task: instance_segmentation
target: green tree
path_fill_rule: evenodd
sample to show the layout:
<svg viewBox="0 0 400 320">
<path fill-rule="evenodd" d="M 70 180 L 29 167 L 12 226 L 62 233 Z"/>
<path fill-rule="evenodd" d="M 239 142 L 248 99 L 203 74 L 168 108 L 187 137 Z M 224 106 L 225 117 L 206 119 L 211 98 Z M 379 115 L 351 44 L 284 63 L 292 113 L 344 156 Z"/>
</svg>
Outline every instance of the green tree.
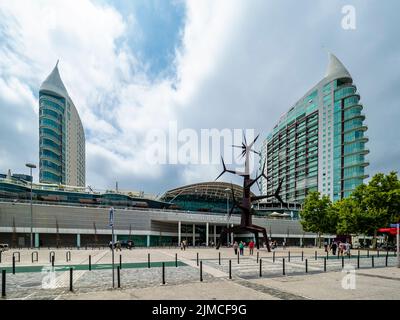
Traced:
<svg viewBox="0 0 400 320">
<path fill-rule="evenodd" d="M 321 197 L 320 193 L 315 191 L 308 194 L 305 200 L 303 208 L 301 212 L 301 223 L 305 231 L 317 233 L 318 235 L 319 247 L 321 247 L 321 234 L 326 233 L 335 233 L 337 224 L 337 212 L 334 210 L 332 210 L 332 203 L 330 199 L 326 194 Z"/>
</svg>

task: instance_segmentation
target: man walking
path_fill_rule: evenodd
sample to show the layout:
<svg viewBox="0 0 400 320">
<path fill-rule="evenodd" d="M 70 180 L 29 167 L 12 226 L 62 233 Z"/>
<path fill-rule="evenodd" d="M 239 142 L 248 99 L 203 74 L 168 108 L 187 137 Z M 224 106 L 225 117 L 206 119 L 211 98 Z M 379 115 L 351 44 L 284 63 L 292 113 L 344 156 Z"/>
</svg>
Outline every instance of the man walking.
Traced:
<svg viewBox="0 0 400 320">
<path fill-rule="evenodd" d="M 249 247 L 250 255 L 253 255 L 254 247 L 255 244 L 253 240 L 252 239 L 249 243 Z"/>
</svg>

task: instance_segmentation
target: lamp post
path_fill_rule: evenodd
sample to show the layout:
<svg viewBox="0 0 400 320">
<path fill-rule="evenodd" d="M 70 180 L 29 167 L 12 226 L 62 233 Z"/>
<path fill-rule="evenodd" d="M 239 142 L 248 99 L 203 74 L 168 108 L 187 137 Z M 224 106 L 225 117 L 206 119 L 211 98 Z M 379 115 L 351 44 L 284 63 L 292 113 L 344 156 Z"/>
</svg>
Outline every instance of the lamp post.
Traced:
<svg viewBox="0 0 400 320">
<path fill-rule="evenodd" d="M 227 194 L 227 228 L 229 228 L 229 191 L 232 191 L 228 188 L 226 188 L 225 191 Z M 229 247 L 229 232 L 227 232 L 227 244 Z"/>
<path fill-rule="evenodd" d="M 33 182 L 32 169 L 36 168 L 36 165 L 31 163 L 27 163 L 26 166 L 26 167 L 30 168 L 31 183 L 30 200 L 30 211 L 31 215 L 30 232 L 30 247 L 33 248 L 33 215 L 32 198 L 32 190 Z"/>
</svg>

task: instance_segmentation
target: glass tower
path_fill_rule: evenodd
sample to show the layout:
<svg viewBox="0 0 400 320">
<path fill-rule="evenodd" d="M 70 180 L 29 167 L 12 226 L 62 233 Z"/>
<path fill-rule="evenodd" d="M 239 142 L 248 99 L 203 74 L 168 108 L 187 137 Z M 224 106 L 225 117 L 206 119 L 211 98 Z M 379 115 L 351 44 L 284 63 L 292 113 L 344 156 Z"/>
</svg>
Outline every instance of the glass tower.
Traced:
<svg viewBox="0 0 400 320">
<path fill-rule="evenodd" d="M 336 56 L 329 54 L 329 63 L 325 77 L 302 97 L 290 110 L 281 117 L 262 144 L 260 166 L 266 161 L 266 173 L 271 177 L 269 181 L 263 179 L 261 183 L 263 194 L 272 194 L 276 189 L 280 179 L 283 179 L 281 194 L 286 201 L 302 202 L 309 191 L 318 191 L 329 196 L 333 201 L 347 197 L 367 176 L 364 169 L 368 164 L 364 156 L 369 152 L 365 146 L 368 139 L 364 134 L 367 128 L 364 124 L 365 116 L 362 112 L 363 106 L 359 103 L 360 96 L 350 74 Z"/>
<path fill-rule="evenodd" d="M 77 111 L 61 79 L 58 68 L 58 61 L 56 66 L 40 87 L 39 96 L 39 170 L 40 168 L 39 177 L 40 182 L 45 183 L 79 186 L 85 186 L 85 136 L 82 124 Z"/>
</svg>

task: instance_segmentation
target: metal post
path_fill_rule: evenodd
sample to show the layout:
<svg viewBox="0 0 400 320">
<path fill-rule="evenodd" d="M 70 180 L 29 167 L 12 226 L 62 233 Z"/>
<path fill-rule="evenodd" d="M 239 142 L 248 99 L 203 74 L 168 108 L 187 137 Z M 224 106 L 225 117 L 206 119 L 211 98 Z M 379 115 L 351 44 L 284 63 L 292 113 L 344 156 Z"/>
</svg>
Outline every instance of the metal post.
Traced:
<svg viewBox="0 0 400 320">
<path fill-rule="evenodd" d="M 33 248 L 33 214 L 32 197 L 32 189 L 33 180 L 32 171 L 32 167 L 30 167 L 31 184 L 30 197 L 30 206 L 31 222 L 30 239 L 30 247 Z"/>
<path fill-rule="evenodd" d="M 284 257 L 282 261 L 283 271 L 283 275 L 285 275 L 285 259 Z"/>
<path fill-rule="evenodd" d="M 305 260 L 304 259 L 304 252 L 302 251 L 301 257 L 301 261 Z"/>
<path fill-rule="evenodd" d="M 380 252 L 378 251 L 380 251 L 378 247 L 377 252 L 377 257 L 380 257 Z"/>
<path fill-rule="evenodd" d="M 329 257 L 329 252 L 327 250 L 326 255 L 327 260 Z"/>
<path fill-rule="evenodd" d="M 70 268 L 70 290 L 72 293 L 73 289 L 73 268 Z"/>
<path fill-rule="evenodd" d="M 344 266 L 344 256 L 342 256 L 342 269 Z"/>
<path fill-rule="evenodd" d="M 219 252 L 219 265 L 221 265 L 221 252 Z"/>
<path fill-rule="evenodd" d="M 150 262 L 150 253 L 148 253 L 148 268 L 150 268 L 151 267 Z"/>
<path fill-rule="evenodd" d="M 12 266 L 13 274 L 15 274 L 15 256 L 13 256 L 12 259 Z"/>
<path fill-rule="evenodd" d="M 275 250 L 273 253 L 273 263 L 275 263 Z"/>
<path fill-rule="evenodd" d="M 290 262 L 290 251 L 288 251 L 288 262 Z"/>
<path fill-rule="evenodd" d="M 197 251 L 196 260 L 197 266 L 199 266 L 199 254 Z"/>
<path fill-rule="evenodd" d="M 259 260 L 259 252 L 257 252 L 257 264 Z"/>
<path fill-rule="evenodd" d="M 2 270 L 2 297 L 5 297 L 6 295 L 6 270 Z"/>
<path fill-rule="evenodd" d="M 229 279 L 232 279 L 231 264 L 231 260 L 229 260 Z"/>
<path fill-rule="evenodd" d="M 175 253 L 175 266 L 178 267 L 177 253 Z"/>
<path fill-rule="evenodd" d="M 239 265 L 240 259 L 240 249 L 237 254 L 237 262 Z"/>
<path fill-rule="evenodd" d="M 202 261 L 200 261 L 200 281 L 202 282 L 203 281 L 202 270 Z"/>
<path fill-rule="evenodd" d="M 0 251 L 0 263 L 2 263 L 2 251 Z"/>
<path fill-rule="evenodd" d="M 308 272 L 308 259 L 305 259 L 305 270 L 307 274 Z"/>
<path fill-rule="evenodd" d="M 90 272 L 92 268 L 91 263 L 91 255 L 89 255 L 89 270 Z"/>
<path fill-rule="evenodd" d="M 371 258 L 372 268 L 374 268 L 374 256 L 371 256 L 372 260 Z"/>
<path fill-rule="evenodd" d="M 259 262 L 259 276 L 262 277 L 262 259 L 260 259 Z"/>
<path fill-rule="evenodd" d="M 122 256 L 120 253 L 119 260 L 119 268 L 122 269 Z"/>
<path fill-rule="evenodd" d="M 315 260 L 317 260 L 317 251 L 315 251 Z"/>
<path fill-rule="evenodd" d="M 120 266 L 117 266 L 117 280 L 118 288 L 122 287 L 121 286 L 120 281 L 120 268 L 121 270 Z"/>
<path fill-rule="evenodd" d="M 357 269 L 361 268 L 360 267 L 360 256 L 357 256 Z"/>
<path fill-rule="evenodd" d="M 369 248 L 367 251 L 367 256 L 369 259 Z"/>
<path fill-rule="evenodd" d="M 385 267 L 389 266 L 388 265 L 388 255 L 386 255 L 385 260 Z"/>
<path fill-rule="evenodd" d="M 164 286 L 165 282 L 165 262 L 162 262 L 162 283 Z"/>
<path fill-rule="evenodd" d="M 51 261 L 52 267 L 54 267 L 55 256 L 53 255 L 52 254 Z"/>
<path fill-rule="evenodd" d="M 326 262 L 327 262 L 326 258 L 324 258 L 324 272 L 328 271 L 327 270 L 327 266 Z"/>
</svg>

